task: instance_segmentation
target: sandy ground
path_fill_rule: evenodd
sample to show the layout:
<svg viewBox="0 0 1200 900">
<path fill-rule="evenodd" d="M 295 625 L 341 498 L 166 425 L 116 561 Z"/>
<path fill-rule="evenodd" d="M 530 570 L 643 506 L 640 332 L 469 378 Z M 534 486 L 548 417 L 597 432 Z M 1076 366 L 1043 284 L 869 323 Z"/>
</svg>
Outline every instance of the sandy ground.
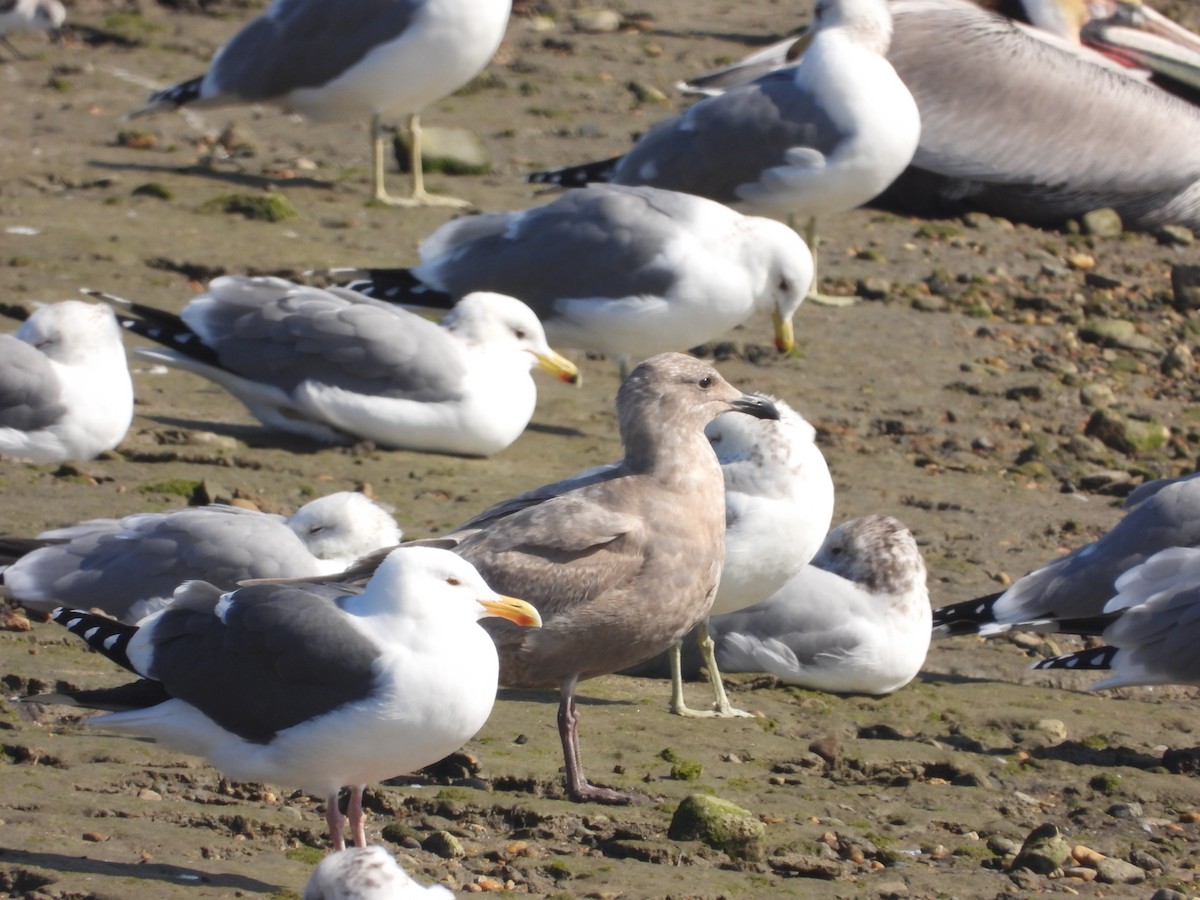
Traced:
<svg viewBox="0 0 1200 900">
<path fill-rule="evenodd" d="M 582 743 L 594 779 L 647 794 L 652 802 L 625 809 L 574 806 L 562 800 L 552 695 L 503 696 L 487 728 L 468 746 L 474 772 L 400 781 L 370 792 L 371 837 L 396 849 L 408 870 L 458 889 L 589 897 L 844 896 L 982 897 L 1049 891 L 1098 896 L 1148 896 L 1161 886 L 1194 893 L 1200 795 L 1194 778 L 1160 768 L 1164 747 L 1193 747 L 1197 703 L 1190 690 L 1172 688 L 1089 695 L 1084 676 L 1032 676 L 1027 667 L 1047 646 L 958 638 L 935 644 L 921 679 L 890 698 L 836 697 L 735 679 L 735 702 L 763 713 L 756 721 L 690 722 L 667 716 L 664 683 L 611 676 L 583 686 Z M 984 593 L 1104 531 L 1118 519 L 1121 485 L 1195 469 L 1199 411 L 1188 367 L 1162 374 L 1164 352 L 1195 346 L 1194 324 L 1171 305 L 1170 268 L 1196 255 L 1141 234 L 1103 240 L 1026 228 L 983 217 L 930 223 L 864 209 L 828 223 L 823 287 L 880 297 L 841 309 L 805 306 L 796 317 L 800 351 L 790 358 L 741 351 L 770 343 L 768 322 L 738 330 L 720 369 L 739 387 L 777 393 L 816 422 L 838 489 L 836 520 L 879 510 L 902 518 L 920 538 L 936 605 Z M 177 310 L 214 273 L 271 272 L 296 277 L 312 267 L 413 263 L 416 243 L 451 214 L 366 208 L 366 123 L 314 126 L 255 109 L 158 118 L 124 139 L 119 114 L 138 105 L 147 88 L 195 74 L 250 11 L 229 3 L 183 11 L 82 0 L 70 9 L 76 28 L 64 47 L 17 37 L 30 59 L 0 63 L 0 302 L 66 299 L 86 285 Z M 65 468 L 0 460 L 0 531 L 24 535 L 88 517 L 181 506 L 199 482 L 214 496 L 245 495 L 270 511 L 290 511 L 314 494 L 369 485 L 414 537 L 445 531 L 499 498 L 619 455 L 612 405 L 618 379 L 610 361 L 581 359 L 586 383 L 577 391 L 544 379 L 536 417 L 523 438 L 490 460 L 468 460 L 360 447 L 325 449 L 262 431 L 228 395 L 189 375 L 136 371 L 137 418 L 118 454 Z M 69 719 L 0 701 L 0 892 L 35 898 L 296 897 L 324 847 L 320 804 L 283 786 L 233 786 L 197 761 L 149 744 L 82 732 Z M 546 6 L 554 22 L 518 16 L 484 80 L 428 111 L 428 123 L 473 127 L 496 157 L 489 177 L 431 177 L 432 185 L 494 210 L 538 202 L 520 176 L 532 168 L 603 157 L 679 105 L 670 85 L 801 23 L 800 11 L 780 4 L 657 3 L 616 33 L 586 34 L 572 26 L 572 9 Z M 0 632 L 5 694 L 22 694 L 62 680 L 82 686 L 116 683 L 120 674 L 55 626 L 35 623 L 32 632 Z M 1042 822 L 1055 823 L 1071 841 L 1136 864 L 1149 881 L 1133 887 L 1004 871 L 1003 851 Z M 764 860 L 739 862 L 701 844 L 665 838 L 676 803 L 699 790 L 741 803 L 766 825 Z M 1111 389 L 1112 410 L 1168 429 L 1160 449 L 1125 455 L 1085 435 L 1098 385 Z M 200 209 L 215 197 L 280 189 L 301 217 L 273 225 Z M 1101 318 L 1127 319 L 1153 345 L 1140 349 L 1089 342 L 1087 324 Z M 203 138 L 234 122 L 251 147 L 247 154 L 207 165 Z M 702 767 L 696 781 L 672 780 L 667 750 Z M 840 746 L 829 765 L 806 749 L 827 736 Z M 669 100 L 642 103 L 632 84 L 659 88 Z M 461 848 L 438 851 L 437 831 L 455 835 Z"/>
</svg>

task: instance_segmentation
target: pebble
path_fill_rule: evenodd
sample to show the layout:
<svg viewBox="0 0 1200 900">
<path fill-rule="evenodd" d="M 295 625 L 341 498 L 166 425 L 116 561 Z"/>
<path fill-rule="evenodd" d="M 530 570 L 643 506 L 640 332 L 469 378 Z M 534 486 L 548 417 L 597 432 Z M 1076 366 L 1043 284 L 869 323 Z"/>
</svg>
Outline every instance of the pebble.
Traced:
<svg viewBox="0 0 1200 900">
<path fill-rule="evenodd" d="M 460 859 L 466 857 L 466 852 L 458 838 L 446 831 L 438 830 L 428 835 L 421 844 L 422 849 L 444 859 Z"/>
<path fill-rule="evenodd" d="M 1184 225 L 1163 225 L 1153 233 L 1158 243 L 1169 246 L 1189 246 L 1193 244 L 1195 237 L 1192 231 Z"/>
<path fill-rule="evenodd" d="M 1117 237 L 1123 232 L 1123 224 L 1118 212 L 1111 208 L 1101 208 L 1087 212 L 1081 216 L 1080 223 L 1085 234 L 1101 237 Z"/>
<path fill-rule="evenodd" d="M 573 13 L 571 19 L 572 26 L 576 32 L 587 34 L 601 34 L 617 32 L 620 28 L 622 23 L 622 16 L 614 10 L 608 9 L 594 9 Z"/>
<path fill-rule="evenodd" d="M 1200 309 L 1200 265 L 1174 265 L 1171 270 L 1171 281 L 1173 296 L 1173 305 L 1180 311 Z"/>
<path fill-rule="evenodd" d="M 1147 876 L 1145 871 L 1129 862 L 1114 858 L 1107 858 L 1099 862 L 1096 868 L 1098 882 L 1110 884 L 1138 884 L 1144 882 Z"/>
</svg>

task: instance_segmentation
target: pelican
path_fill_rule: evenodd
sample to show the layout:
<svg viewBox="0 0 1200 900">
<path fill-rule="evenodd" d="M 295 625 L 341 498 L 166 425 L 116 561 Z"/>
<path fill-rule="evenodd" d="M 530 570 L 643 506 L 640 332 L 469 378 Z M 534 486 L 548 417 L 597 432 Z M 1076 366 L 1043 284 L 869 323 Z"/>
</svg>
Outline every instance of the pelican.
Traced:
<svg viewBox="0 0 1200 900">
<path fill-rule="evenodd" d="M 1149 230 L 1171 223 L 1200 230 L 1200 110 L 1077 45 L 1085 39 L 1121 60 L 1154 67 L 1155 71 L 1200 82 L 1200 38 L 1144 7 L 1118 3 L 1110 16 L 1085 22 L 1083 13 L 1064 4 L 1036 5 L 1030 17 L 1038 28 L 1019 25 L 963 0 L 898 0 L 892 3 L 893 35 L 887 57 L 915 98 L 921 117 L 921 138 L 911 166 L 874 204 L 928 215 L 980 210 L 1039 225 L 1054 225 L 1102 206 L 1117 209 L 1126 228 Z M 803 40 L 790 39 L 765 48 L 735 65 L 688 82 L 691 89 L 713 94 L 803 57 Z M 1139 35 L 1132 28 L 1150 29 L 1153 33 Z"/>
</svg>

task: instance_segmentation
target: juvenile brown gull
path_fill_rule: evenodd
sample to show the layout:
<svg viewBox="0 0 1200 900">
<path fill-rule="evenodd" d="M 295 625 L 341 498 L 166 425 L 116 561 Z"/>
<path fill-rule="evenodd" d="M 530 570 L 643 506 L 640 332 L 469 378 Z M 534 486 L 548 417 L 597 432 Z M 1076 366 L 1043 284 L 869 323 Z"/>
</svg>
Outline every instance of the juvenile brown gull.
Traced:
<svg viewBox="0 0 1200 900">
<path fill-rule="evenodd" d="M 341 572 L 363 555 L 398 543 L 402 534 L 391 514 L 359 492 L 337 492 L 307 503 L 288 518 L 231 506 L 219 505 L 131 515 L 120 519 L 98 519 L 44 532 L 30 542 L 0 538 L 0 549 L 12 544 L 37 547 L 1 570 L 5 591 L 28 609 L 49 612 L 59 606 L 98 609 L 130 625 L 163 607 L 183 582 L 200 578 L 224 590 L 234 590 L 242 580 L 310 577 Z"/>
<path fill-rule="evenodd" d="M 498 294 L 478 293 L 466 295 L 438 325 L 410 312 L 350 291 L 316 289 L 280 279 L 225 276 L 211 281 L 208 291 L 191 300 L 180 316 L 92 291 L 132 315 L 122 315 L 122 326 L 164 345 L 164 349 L 139 348 L 136 355 L 194 372 L 230 390 L 265 426 L 327 442 L 345 442 L 350 436 L 390 447 L 484 457 L 507 447 L 521 435 L 535 409 L 536 389 L 530 370 L 536 365 L 569 382 L 579 379 L 575 365 L 550 349 L 536 315 L 519 300 Z"/>
<path fill-rule="evenodd" d="M 639 364 L 622 384 L 617 395 L 618 420 L 625 456 L 620 463 L 538 488 L 495 505 L 450 534 L 433 540 L 470 560 L 489 583 L 503 591 L 522 591 L 544 618 L 537 640 L 515 629 L 489 627 L 499 649 L 503 687 L 559 689 L 558 727 L 563 749 L 568 796 L 575 801 L 626 803 L 630 795 L 588 783 L 581 763 L 574 698 L 577 682 L 632 666 L 667 649 L 709 612 L 724 559 L 724 490 L 719 464 L 704 434 L 705 425 L 720 414 L 733 411 L 770 419 L 779 414 L 768 399 L 740 393 L 707 364 L 684 354 L 664 353 Z"/>
<path fill-rule="evenodd" d="M 355 846 L 366 846 L 361 795 L 367 783 L 406 774 L 456 750 L 485 724 L 496 696 L 497 657 L 493 642 L 478 624 L 485 616 L 502 616 L 522 627 L 540 624 L 538 614 L 528 603 L 495 594 L 469 563 L 451 553 L 427 547 L 403 547 L 390 552 L 365 587 L 334 583 L 255 584 L 227 593 L 198 580 L 182 586 L 171 605 L 134 627 L 78 610 L 60 609 L 54 618 L 111 659 L 142 677 L 140 681 L 118 688 L 64 692 L 27 698 L 39 702 L 66 702 L 113 712 L 86 720 L 89 725 L 150 737 L 204 757 L 233 780 L 291 784 L 326 798 L 326 817 L 335 850 L 346 846 L 337 793 L 350 785 L 349 824 Z"/>
</svg>

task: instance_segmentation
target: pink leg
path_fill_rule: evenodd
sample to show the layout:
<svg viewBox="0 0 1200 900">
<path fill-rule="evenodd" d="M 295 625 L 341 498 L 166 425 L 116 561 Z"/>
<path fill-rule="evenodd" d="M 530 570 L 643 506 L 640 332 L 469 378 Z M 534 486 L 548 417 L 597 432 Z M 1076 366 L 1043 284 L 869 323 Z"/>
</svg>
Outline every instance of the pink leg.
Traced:
<svg viewBox="0 0 1200 900">
<path fill-rule="evenodd" d="M 335 851 L 341 851 L 345 849 L 345 845 L 343 829 L 343 818 L 339 805 L 339 792 L 336 791 L 327 798 L 326 819 L 330 835 L 331 842 Z"/>
<path fill-rule="evenodd" d="M 635 796 L 610 789 L 589 785 L 581 765 L 577 728 L 578 714 L 574 701 L 576 678 L 572 676 L 560 685 L 560 704 L 558 712 L 558 725 L 563 748 L 568 797 L 575 802 L 594 802 L 613 805 L 630 803 L 636 800 Z"/>
<path fill-rule="evenodd" d="M 354 844 L 358 848 L 366 847 L 364 814 L 362 804 L 365 785 L 357 785 L 352 788 L 347 812 Z"/>
</svg>

